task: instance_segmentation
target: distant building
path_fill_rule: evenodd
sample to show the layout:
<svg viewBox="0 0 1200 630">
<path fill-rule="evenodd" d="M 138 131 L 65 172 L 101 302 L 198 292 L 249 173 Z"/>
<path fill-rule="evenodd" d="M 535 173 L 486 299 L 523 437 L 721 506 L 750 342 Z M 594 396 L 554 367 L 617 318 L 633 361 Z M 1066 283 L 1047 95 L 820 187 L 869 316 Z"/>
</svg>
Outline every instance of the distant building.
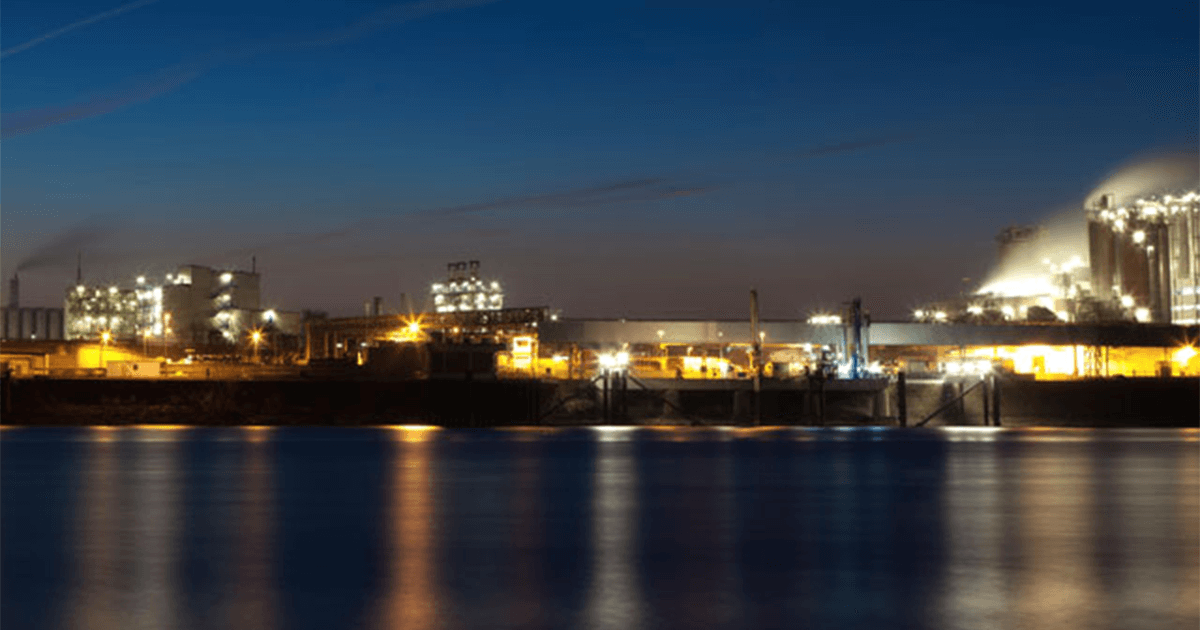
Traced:
<svg viewBox="0 0 1200 630">
<path fill-rule="evenodd" d="M 444 282 L 434 283 L 431 288 L 436 313 L 445 313 L 500 310 L 503 306 L 504 294 L 498 281 L 485 281 L 480 278 L 478 261 L 448 263 L 448 277 Z"/>
<path fill-rule="evenodd" d="M 64 336 L 64 316 L 62 308 L 21 307 L 19 303 L 19 281 L 16 275 L 10 280 L 7 305 L 0 310 L 0 339 L 7 340 L 62 340 Z"/>
<path fill-rule="evenodd" d="M 233 344 L 243 340 L 251 330 L 272 328 L 283 334 L 296 335 L 300 333 L 300 314 L 261 308 L 260 275 L 256 272 L 220 270 L 198 265 L 185 265 L 166 275 L 164 283 L 160 285 L 142 276 L 137 278 L 132 289 L 123 289 L 117 286 L 98 287 L 79 284 L 68 290 L 65 300 L 67 339 L 95 339 L 108 330 L 114 340 L 135 340 L 146 338 L 161 342 L 188 345 Z"/>
</svg>

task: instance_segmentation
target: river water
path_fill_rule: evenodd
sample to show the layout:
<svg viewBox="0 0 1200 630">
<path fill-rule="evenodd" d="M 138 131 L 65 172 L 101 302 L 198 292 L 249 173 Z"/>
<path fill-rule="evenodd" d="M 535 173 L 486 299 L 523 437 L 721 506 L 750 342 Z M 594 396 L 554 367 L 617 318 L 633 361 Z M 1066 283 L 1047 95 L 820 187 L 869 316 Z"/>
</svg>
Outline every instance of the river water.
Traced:
<svg viewBox="0 0 1200 630">
<path fill-rule="evenodd" d="M 447 430 L 412 428 L 8 428 L 0 432 L 0 628 L 118 629 L 225 628 L 852 628 L 1195 629 L 1200 621 L 1200 432 L 1186 430 L 608 429 Z"/>
</svg>

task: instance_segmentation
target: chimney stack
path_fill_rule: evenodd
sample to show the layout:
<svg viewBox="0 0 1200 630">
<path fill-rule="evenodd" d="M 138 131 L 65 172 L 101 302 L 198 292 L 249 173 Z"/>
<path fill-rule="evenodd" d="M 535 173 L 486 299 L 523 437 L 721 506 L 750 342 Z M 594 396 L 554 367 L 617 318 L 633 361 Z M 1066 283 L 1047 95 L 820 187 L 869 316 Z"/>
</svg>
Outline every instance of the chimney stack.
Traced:
<svg viewBox="0 0 1200 630">
<path fill-rule="evenodd" d="M 77 277 L 76 282 L 77 286 L 82 285 L 82 256 L 81 251 L 77 251 Z"/>
<path fill-rule="evenodd" d="M 15 309 L 19 308 L 19 280 L 18 275 L 14 273 L 14 275 L 10 282 L 9 289 L 9 307 Z"/>
</svg>

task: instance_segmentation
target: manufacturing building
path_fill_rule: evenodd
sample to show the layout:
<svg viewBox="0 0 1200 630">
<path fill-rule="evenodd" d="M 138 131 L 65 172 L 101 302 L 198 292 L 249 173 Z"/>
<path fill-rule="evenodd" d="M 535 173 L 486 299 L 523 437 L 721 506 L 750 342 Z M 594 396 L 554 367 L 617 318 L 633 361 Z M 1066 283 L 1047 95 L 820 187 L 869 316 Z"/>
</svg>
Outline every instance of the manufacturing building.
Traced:
<svg viewBox="0 0 1200 630">
<path fill-rule="evenodd" d="M 9 283 L 6 305 L 0 311 L 0 340 L 64 340 L 64 312 L 62 308 L 21 307 L 19 297 L 19 279 L 15 274 Z"/>
<path fill-rule="evenodd" d="M 144 276 L 137 277 L 132 288 L 87 285 L 80 280 L 67 291 L 64 304 L 67 339 L 99 339 L 105 332 L 113 341 L 142 341 L 173 345 L 193 346 L 238 344 L 253 331 L 265 329 L 287 335 L 300 335 L 300 314 L 261 307 L 260 276 L 256 271 L 221 270 L 199 265 L 185 265 L 165 275 L 165 282 L 159 283 Z"/>
<path fill-rule="evenodd" d="M 1040 226 L 1016 226 L 1007 228 L 998 235 L 998 262 L 992 274 L 974 293 L 927 304 L 914 310 L 913 319 L 921 322 L 990 324 L 1007 322 L 1048 323 L 1129 322 L 1187 325 L 1200 323 L 1200 191 L 1165 193 L 1128 199 L 1120 204 L 1114 195 L 1102 195 L 1082 212 L 1083 221 L 1071 221 L 1052 232 Z"/>
<path fill-rule="evenodd" d="M 1093 208 L 1087 209 L 1093 292 L 1100 300 L 1121 301 L 1143 310 L 1146 320 L 1158 323 L 1193 324 L 1200 323 L 1200 192 L 1193 191 L 1178 195 L 1165 194 L 1136 199 L 1120 206 L 1112 195 L 1101 196 Z"/>
</svg>

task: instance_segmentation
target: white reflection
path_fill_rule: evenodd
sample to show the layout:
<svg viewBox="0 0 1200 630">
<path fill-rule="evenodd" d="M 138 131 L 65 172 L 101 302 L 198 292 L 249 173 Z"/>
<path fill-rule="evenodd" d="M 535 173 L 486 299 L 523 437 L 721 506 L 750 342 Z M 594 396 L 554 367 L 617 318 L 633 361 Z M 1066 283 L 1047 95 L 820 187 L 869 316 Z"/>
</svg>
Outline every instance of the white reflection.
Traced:
<svg viewBox="0 0 1200 630">
<path fill-rule="evenodd" d="M 622 441 L 627 441 L 631 439 L 639 427 L 625 426 L 592 426 L 592 431 L 596 433 L 597 440 L 601 442 Z"/>
<path fill-rule="evenodd" d="M 513 553 L 512 562 L 512 588 L 506 621 L 520 627 L 537 626 L 542 618 L 542 595 L 538 590 L 544 579 L 541 569 L 541 556 L 536 552 L 544 538 L 540 486 L 540 461 L 537 441 L 526 441 L 538 434 L 531 432 L 519 432 L 518 436 L 521 440 L 521 455 L 517 458 L 515 491 L 512 495 L 511 511 L 515 518 L 511 541 Z"/>
<path fill-rule="evenodd" d="M 127 628 L 161 629 L 180 627 L 179 584 L 179 511 L 180 481 L 178 473 L 178 432 L 170 429 L 140 428 L 134 432 L 136 458 L 133 464 L 132 505 L 133 526 L 131 531 L 132 589 Z"/>
<path fill-rule="evenodd" d="M 638 518 L 637 491 L 637 471 L 630 444 L 605 438 L 615 433 L 601 430 L 598 434 L 596 462 L 592 483 L 592 535 L 593 551 L 592 574 L 585 614 L 588 627 L 627 630 L 641 627 L 642 606 L 635 547 Z M 616 435 L 629 435 L 622 431 Z"/>
<path fill-rule="evenodd" d="M 269 437 L 270 429 L 262 427 L 244 427 L 245 458 L 234 537 L 237 547 L 235 587 L 228 628 L 240 627 L 267 630 L 277 626 L 276 596 L 272 571 L 273 561 L 272 552 L 275 535 L 275 507 Z"/>
<path fill-rule="evenodd" d="M 964 628 L 980 625 L 981 620 L 992 619 L 1004 613 L 1007 606 L 1002 553 L 1004 517 L 1000 494 L 1000 485 L 1004 472 L 998 464 L 999 455 L 993 431 L 984 434 L 989 443 L 976 446 L 957 445 L 948 448 L 942 506 L 947 558 L 946 574 L 942 608 L 949 627 Z M 946 428 L 951 439 L 965 427 Z M 974 438 L 975 431 L 965 432 Z"/>
<path fill-rule="evenodd" d="M 1181 564 L 1176 582 L 1178 586 L 1171 606 L 1179 620 L 1195 620 L 1200 618 L 1200 598 L 1195 594 L 1200 593 L 1200 450 L 1193 447 L 1180 449 L 1182 453 L 1177 459 L 1175 486 L 1176 492 L 1175 502 L 1177 511 L 1174 519 L 1178 526 L 1176 534 L 1179 557 L 1186 559 Z M 1193 439 L 1196 432 L 1190 429 Z"/>
</svg>

